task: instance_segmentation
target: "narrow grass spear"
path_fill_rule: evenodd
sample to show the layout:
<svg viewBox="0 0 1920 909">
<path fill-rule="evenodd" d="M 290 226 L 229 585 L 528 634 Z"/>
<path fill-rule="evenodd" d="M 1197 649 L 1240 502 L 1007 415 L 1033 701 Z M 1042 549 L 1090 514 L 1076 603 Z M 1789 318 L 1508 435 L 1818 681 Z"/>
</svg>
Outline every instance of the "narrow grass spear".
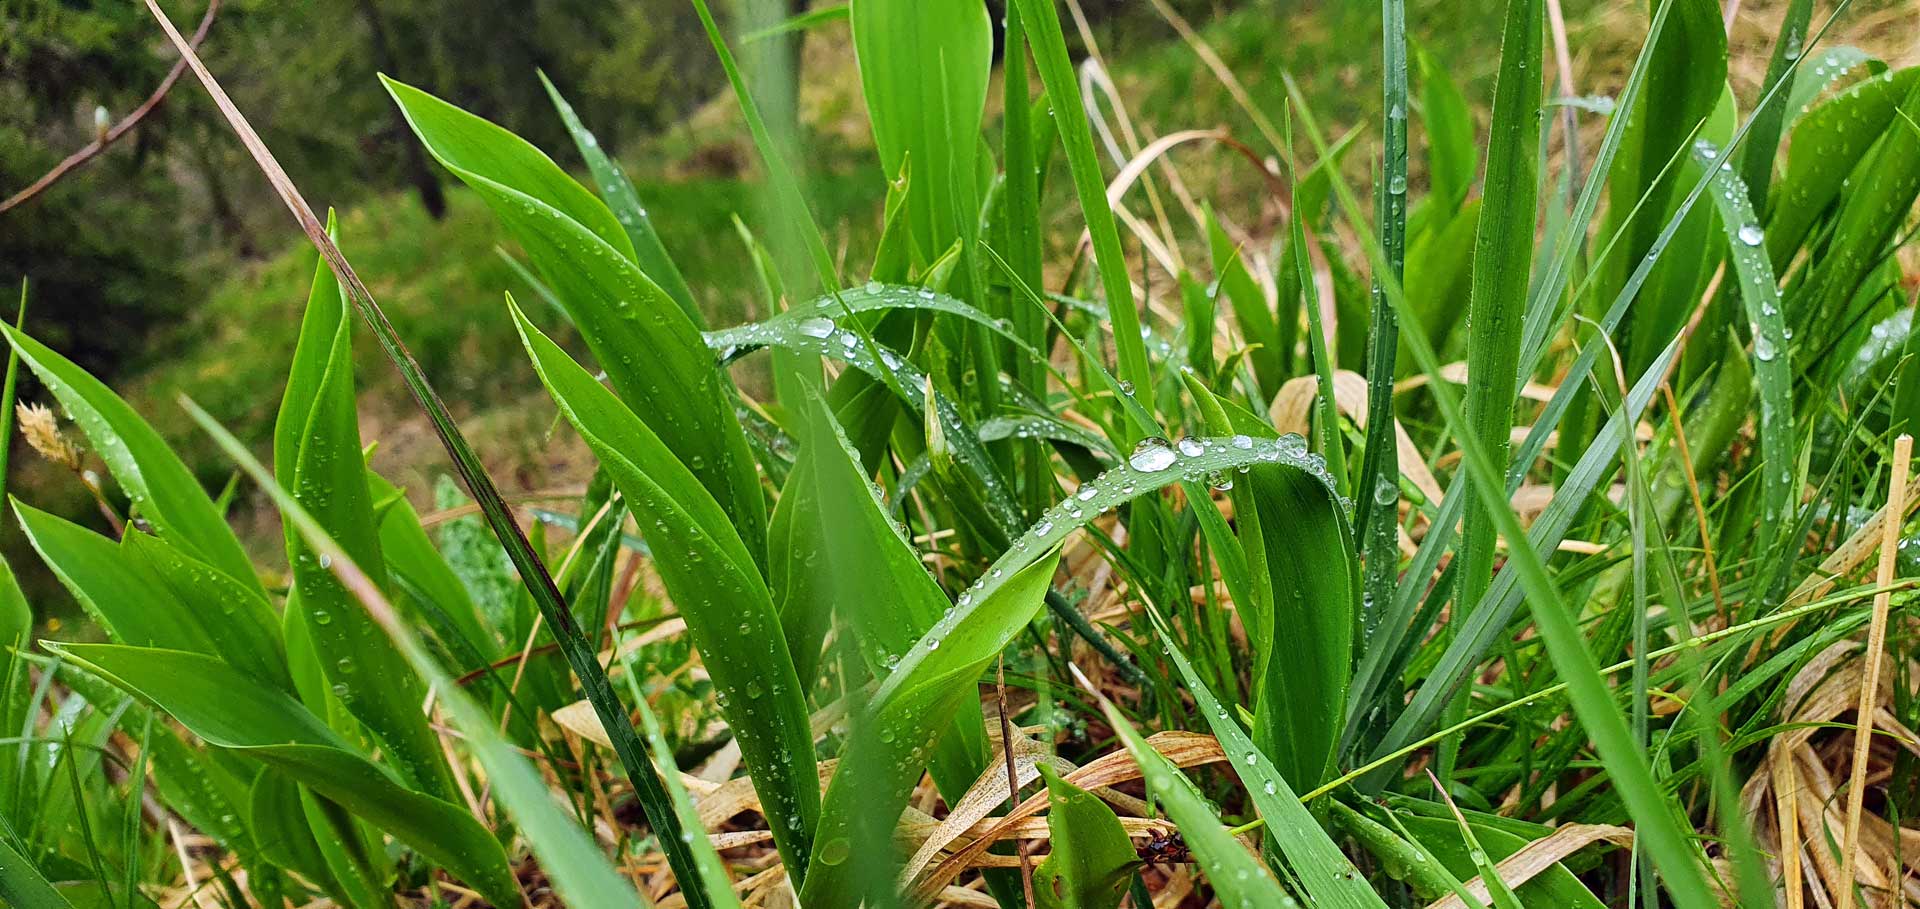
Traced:
<svg viewBox="0 0 1920 909">
<path fill-rule="evenodd" d="M 413 356 L 293 182 L 209 70 L 153 0 L 145 0 L 149 10 L 206 90 L 242 143 L 369 324 L 389 359 L 395 364 L 413 397 L 429 418 L 462 479 L 520 575 L 609 736 L 651 826 L 656 832 L 690 907 L 704 909 L 712 905 L 700 886 L 693 854 L 681 835 L 669 797 L 590 643 L 578 625 L 554 581 L 471 447 Z"/>
</svg>

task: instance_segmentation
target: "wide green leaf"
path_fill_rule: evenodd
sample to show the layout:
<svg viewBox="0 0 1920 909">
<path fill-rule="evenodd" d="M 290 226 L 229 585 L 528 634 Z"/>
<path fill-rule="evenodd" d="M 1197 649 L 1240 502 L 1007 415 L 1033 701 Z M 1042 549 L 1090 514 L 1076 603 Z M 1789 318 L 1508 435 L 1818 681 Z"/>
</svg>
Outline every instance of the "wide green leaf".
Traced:
<svg viewBox="0 0 1920 909">
<path fill-rule="evenodd" d="M 15 500 L 14 508 L 29 542 L 91 617 L 118 640 L 132 645 L 183 650 L 218 657 L 260 681 L 292 690 L 271 606 L 257 590 L 138 530 L 129 530 L 119 543 L 65 520 Z"/>
<path fill-rule="evenodd" d="M 978 0 L 854 0 L 849 4 L 852 38 L 876 148 L 885 177 L 898 174 L 909 160 L 916 172 L 934 177 L 911 181 L 905 202 L 918 262 L 930 262 L 958 240 L 970 244 L 977 232 L 982 188 L 975 180 L 977 149 L 992 63 L 993 39 L 986 6 Z"/>
<path fill-rule="evenodd" d="M 735 417 L 732 383 L 716 365 L 688 314 L 635 263 L 632 246 L 614 215 L 540 151 L 504 129 L 419 90 L 388 79 L 387 88 L 431 153 L 481 195 L 523 248 L 586 341 L 622 401 L 638 415 L 733 518 L 735 530 L 758 565 L 765 553 L 765 501 L 743 433 Z"/>
<path fill-rule="evenodd" d="M 819 603 L 782 602 L 780 614 L 831 615 L 852 638 L 870 673 L 885 677 L 951 604 L 899 527 L 893 523 L 871 480 L 863 474 L 859 459 L 823 401 L 816 398 L 804 403 L 805 441 L 786 489 L 797 496 L 793 530 L 787 542 L 808 578 L 802 590 Z M 932 760 L 932 772 L 942 795 L 957 801 L 978 776 L 989 754 L 980 704 L 976 701 L 957 705 L 949 730 L 941 735 Z M 789 505 L 784 495 L 778 513 Z"/>
<path fill-rule="evenodd" d="M 509 299 L 523 342 L 540 376 L 562 414 L 588 444 L 625 497 L 639 527 L 648 535 L 655 565 L 717 688 L 781 851 L 790 869 L 805 869 L 819 800 L 807 706 L 774 604 L 753 559 L 722 508 L 646 424 L 532 324 Z"/>
<path fill-rule="evenodd" d="M 1063 779 L 1053 767 L 1043 761 L 1037 765 L 1044 779 L 1049 798 L 1047 819 L 1051 852 L 1034 872 L 1035 896 L 1040 909 L 1114 909 L 1118 906 L 1139 863 L 1136 851 L 1112 808 L 1092 794 Z"/>
<path fill-rule="evenodd" d="M 345 301 L 329 267 L 323 262 L 317 265 L 274 434 L 275 474 L 366 570 L 383 579 L 385 572 L 360 438 L 352 368 L 351 323 Z M 314 687 L 312 671 L 294 673 L 303 700 L 317 712 L 332 697 L 381 742 L 409 781 L 436 797 L 451 798 L 453 787 L 443 752 L 420 710 L 427 690 L 397 650 L 289 525 L 285 529 L 288 559 L 293 575 L 287 622 L 302 624 L 324 687 Z"/>
<path fill-rule="evenodd" d="M 160 535 L 245 584 L 258 588 L 259 582 L 243 546 L 187 467 L 152 427 L 108 387 L 64 357 L 15 328 L 0 323 L 13 348 L 80 427 L 132 501 L 135 511 L 155 528 Z"/>
</svg>

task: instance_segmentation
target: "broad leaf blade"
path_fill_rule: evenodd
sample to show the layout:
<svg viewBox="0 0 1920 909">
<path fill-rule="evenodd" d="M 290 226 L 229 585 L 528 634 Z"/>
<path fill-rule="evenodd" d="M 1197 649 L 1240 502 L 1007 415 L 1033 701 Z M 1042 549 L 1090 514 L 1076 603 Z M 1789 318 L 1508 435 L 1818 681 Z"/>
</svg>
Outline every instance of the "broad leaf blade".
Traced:
<svg viewBox="0 0 1920 909">
<path fill-rule="evenodd" d="M 720 693 L 730 727 L 738 740 L 777 841 L 790 869 L 805 869 L 819 798 L 806 700 L 765 582 L 722 509 L 651 429 L 514 308 L 513 313 L 529 355 L 559 409 L 601 461 L 650 539 L 657 569 Z"/>
</svg>

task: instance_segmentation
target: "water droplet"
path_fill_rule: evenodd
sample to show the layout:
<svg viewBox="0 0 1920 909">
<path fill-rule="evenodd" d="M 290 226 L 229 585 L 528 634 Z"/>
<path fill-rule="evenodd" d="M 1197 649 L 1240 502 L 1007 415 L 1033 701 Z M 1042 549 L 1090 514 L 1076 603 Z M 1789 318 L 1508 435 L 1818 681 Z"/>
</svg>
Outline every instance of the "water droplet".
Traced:
<svg viewBox="0 0 1920 909">
<path fill-rule="evenodd" d="M 1129 465 L 1134 469 L 1148 474 L 1164 470 L 1172 465 L 1178 457 L 1165 439 L 1157 436 L 1151 436 L 1140 440 L 1129 457 Z"/>
<path fill-rule="evenodd" d="M 835 325 L 831 318 L 817 316 L 801 320 L 797 327 L 801 333 L 810 337 L 822 339 L 829 337 L 834 331 Z"/>
<path fill-rule="evenodd" d="M 1193 437 L 1184 437 L 1177 443 L 1180 454 L 1190 457 L 1196 457 L 1205 453 L 1205 446 Z"/>
<path fill-rule="evenodd" d="M 1404 174 L 1394 174 L 1388 182 L 1388 191 L 1393 195 L 1402 195 L 1406 193 L 1408 186 L 1407 179 Z"/>
<path fill-rule="evenodd" d="M 1739 228 L 1736 235 L 1740 242 L 1750 247 L 1759 246 L 1764 240 L 1764 234 L 1761 228 L 1755 224 L 1746 224 Z"/>
<path fill-rule="evenodd" d="M 1374 501 L 1381 506 L 1389 506 L 1394 504 L 1398 496 L 1398 487 L 1393 483 L 1382 479 L 1376 486 L 1374 493 Z"/>
<path fill-rule="evenodd" d="M 1232 436 L 1230 441 L 1232 446 L 1237 449 L 1244 450 L 1250 450 L 1253 446 L 1253 441 L 1250 436 L 1243 434 L 1237 434 Z"/>
</svg>

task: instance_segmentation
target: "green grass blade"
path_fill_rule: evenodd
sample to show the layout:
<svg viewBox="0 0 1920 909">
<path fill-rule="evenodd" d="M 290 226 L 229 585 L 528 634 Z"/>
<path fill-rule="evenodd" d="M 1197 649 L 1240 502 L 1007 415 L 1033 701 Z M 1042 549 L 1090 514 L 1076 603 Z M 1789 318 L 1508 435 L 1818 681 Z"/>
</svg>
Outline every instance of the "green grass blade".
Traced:
<svg viewBox="0 0 1920 909">
<path fill-rule="evenodd" d="M 1035 896 L 1038 909 L 1117 909 L 1139 862 L 1135 848 L 1111 807 L 1092 794 L 1064 780 L 1052 766 L 1044 762 L 1037 764 L 1049 796 L 1047 819 L 1051 852 L 1034 871 Z"/>
<path fill-rule="evenodd" d="M 1286 905 L 1290 899 L 1268 869 L 1223 827 L 1216 812 L 1192 782 L 1159 752 L 1155 750 L 1114 705 L 1102 698 L 1100 702 L 1107 718 L 1127 750 L 1141 769 L 1148 791 L 1177 826 L 1220 903 L 1228 909 L 1254 909 Z"/>
<path fill-rule="evenodd" d="M 210 95 L 311 241 L 319 249 L 353 303 L 372 328 L 387 357 L 394 363 L 409 391 L 429 419 L 455 467 L 522 580 L 608 734 L 645 812 L 655 824 L 669 825 L 670 804 L 597 658 L 540 558 L 529 543 L 481 461 L 385 315 L 260 138 L 155 2 L 147 7 Z M 686 879 L 694 879 L 692 861 L 675 836 L 662 839 L 670 865 Z M 689 906 L 700 909 L 708 904 L 699 893 L 689 890 Z"/>
<path fill-rule="evenodd" d="M 1039 146 L 1033 119 L 1034 107 L 1030 92 L 1026 33 L 1019 14 L 1006 17 L 1003 62 L 1003 156 L 1004 184 L 1001 191 L 1001 226 L 1005 235 L 998 240 L 1018 278 L 1028 287 L 1042 287 L 1044 258 L 1040 168 L 1048 150 Z M 1009 301 L 1016 334 L 1031 348 L 1038 350 L 1045 345 L 1047 323 L 1043 314 L 1032 307 L 1021 305 L 1017 297 Z M 1029 358 L 1014 358 L 1016 376 L 1030 389 L 1042 388 L 1044 364 Z"/>
<path fill-rule="evenodd" d="M 120 543 L 15 500 L 14 509 L 26 538 L 67 589 L 98 624 L 118 641 L 136 645 L 185 650 L 222 658 L 261 681 L 291 691 L 273 612 L 265 597 L 237 581 L 139 531 L 129 531 Z"/>
<path fill-rule="evenodd" d="M 1174 640 L 1158 610 L 1148 611 L 1168 657 L 1195 701 L 1195 710 L 1206 720 L 1267 827 L 1269 840 L 1290 866 L 1309 900 L 1325 909 L 1383 909 L 1386 905 L 1307 809 L 1269 755 L 1259 748 L 1195 671 L 1187 657 Z"/>
<path fill-rule="evenodd" d="M 923 637 L 884 680 L 855 723 L 825 797 L 815 861 L 801 893 L 802 905 L 859 905 L 863 887 L 868 900 L 884 905 L 893 899 L 888 891 L 870 892 L 874 887 L 890 887 L 901 857 L 894 853 L 893 832 L 914 781 L 919 778 L 936 733 L 946 728 L 962 700 L 977 699 L 980 673 L 1037 613 L 1057 563 L 1057 547 L 1049 546 L 1038 554 L 1020 549 L 1020 560 L 996 562 L 996 569 Z"/>
<path fill-rule="evenodd" d="M 803 477 L 804 486 L 796 487 L 791 477 L 780 507 L 787 507 L 787 495 L 795 495 L 798 510 L 790 543 L 811 577 L 807 592 L 823 599 L 803 609 L 833 616 L 852 639 L 869 672 L 884 678 L 951 604 L 899 527 L 891 521 L 859 459 L 823 401 L 816 398 L 805 403 L 803 446 L 793 477 Z M 956 802 L 978 777 L 989 755 L 978 700 L 956 706 L 949 729 L 940 735 L 932 760 L 933 777 L 943 795 Z M 783 604 L 783 617 L 794 604 Z"/>
<path fill-rule="evenodd" d="M 1758 434 L 1760 438 L 1759 482 L 1763 506 L 1761 520 L 1753 538 L 1752 550 L 1767 559 L 1772 553 L 1798 502 L 1795 481 L 1798 451 L 1793 416 L 1793 375 L 1790 367 L 1785 318 L 1774 273 L 1764 245 L 1764 236 L 1747 188 L 1733 172 L 1714 168 L 1712 193 L 1727 239 L 1728 257 L 1739 283 L 1739 291 L 1753 339 L 1754 374 L 1759 392 Z M 1776 602 L 1785 593 L 1786 573 L 1774 574 L 1776 591 L 1762 591 L 1765 602 Z M 1703 168 L 1712 168 L 1714 157 L 1711 147 L 1696 147 L 1693 162 Z"/>
<path fill-rule="evenodd" d="M 1105 182 L 1094 147 L 1091 128 L 1085 116 L 1085 101 L 1069 60 L 1060 21 L 1051 0 L 1014 0 L 1040 75 L 1060 123 L 1059 136 L 1063 144 L 1077 196 L 1086 221 L 1111 320 L 1119 377 L 1132 386 L 1136 400 L 1151 414 L 1154 410 L 1154 380 L 1140 331 L 1140 321 L 1115 220 L 1106 196 Z"/>
<path fill-rule="evenodd" d="M 1461 451 L 1482 508 L 1494 518 L 1495 530 L 1509 545 L 1509 569 L 1516 572 L 1551 663 L 1568 688 L 1575 715 L 1590 736 L 1663 879 L 1668 892 L 1681 909 L 1709 909 L 1719 904 L 1701 869 L 1699 851 L 1680 824 L 1666 792 L 1655 779 L 1645 756 L 1635 745 L 1572 613 L 1568 610 L 1542 560 L 1506 501 L 1504 463 L 1496 463 L 1471 433 L 1454 389 L 1442 382 L 1438 357 L 1420 334 L 1408 332 L 1409 346 L 1427 377 L 1446 422 L 1460 440 Z M 1333 184 L 1342 210 L 1355 229 L 1363 228 L 1365 217 L 1344 181 L 1336 176 Z M 1404 319 L 1412 317 L 1403 290 L 1391 281 L 1385 289 Z M 1365 249 L 1376 269 L 1385 273 L 1382 250 L 1371 241 Z M 1326 150 L 1317 130 L 1308 133 L 1323 156 Z M 1683 210 L 1696 199 L 1704 184 L 1682 203 Z M 1663 234 L 1677 228 L 1677 219 Z"/>
<path fill-rule="evenodd" d="M 275 474 L 367 571 L 384 580 L 385 572 L 360 439 L 352 366 L 351 325 L 345 299 L 324 261 L 317 265 L 274 434 Z M 323 686 L 302 685 L 301 696 L 311 709 L 325 714 L 328 699 L 335 699 L 379 741 L 410 782 L 437 798 L 450 799 L 455 794 L 443 753 L 419 709 L 427 694 L 423 685 L 407 668 L 403 657 L 288 526 L 286 530 L 287 555 L 293 577 L 288 622 L 304 622 Z"/>
<path fill-rule="evenodd" d="M 726 869 L 711 840 L 697 833 L 691 846 L 700 875 L 700 888 L 719 909 L 738 909 L 741 905 Z M 678 769 L 657 716 L 638 685 L 636 667 L 629 661 L 627 679 L 631 695 L 638 706 L 644 732 L 654 760 L 660 768 Z M 704 831 L 699 816 L 677 772 L 662 773 L 682 830 Z"/>
<path fill-rule="evenodd" d="M 1763 213 L 1768 210 L 1768 194 L 1784 125 L 1796 109 L 1791 102 L 1798 89 L 1796 82 L 1809 79 L 1807 75 L 1797 73 L 1791 66 L 1805 52 L 1813 6 L 1812 0 L 1791 0 L 1781 20 L 1780 28 L 1763 82 L 1763 96 L 1771 99 L 1759 105 L 1751 115 L 1753 124 L 1751 139 L 1741 157 L 1740 172 L 1751 210 Z M 1783 83 L 1787 88 L 1786 95 L 1779 95 L 1773 90 Z M 1825 70 L 1824 62 L 1817 70 Z"/>
<path fill-rule="evenodd" d="M 538 75 L 563 123 L 573 137 L 606 206 L 624 229 L 631 243 L 635 261 L 644 273 L 675 300 L 697 328 L 704 327 L 704 318 L 683 275 L 662 242 L 637 189 L 618 164 L 602 147 L 595 136 L 582 124 L 574 110 L 542 70 Z"/>
<path fill-rule="evenodd" d="M 839 282 L 833 260 L 819 227 L 806 203 L 800 183 L 768 128 L 737 64 L 705 0 L 693 0 L 693 4 L 733 90 L 761 158 L 768 171 L 776 206 L 782 218 L 795 226 L 804 244 L 823 288 L 830 291 L 838 288 Z"/>
<path fill-rule="evenodd" d="M 976 0 L 854 0 L 849 4 L 853 44 L 875 144 L 884 176 L 896 175 L 910 159 L 916 172 L 929 178 L 911 181 L 905 203 L 919 263 L 925 265 L 959 240 L 966 247 L 962 257 L 969 257 L 978 227 L 982 189 L 976 182 L 978 139 L 988 91 L 993 40 L 986 6 Z"/>
<path fill-rule="evenodd" d="M 647 528 L 655 564 L 722 698 L 724 710 L 748 766 L 775 839 L 796 880 L 803 880 L 819 806 L 812 737 L 805 701 L 768 588 L 720 504 L 693 480 L 691 472 L 639 418 L 531 323 L 509 299 L 509 304 L 534 367 L 563 415 L 588 444 L 621 491 L 639 526 Z"/>
<path fill-rule="evenodd" d="M 730 379 L 716 367 L 695 326 L 677 304 L 635 264 L 628 238 L 613 213 L 533 146 L 496 125 L 423 92 L 389 79 L 385 86 L 431 153 L 486 200 L 496 215 L 521 244 L 577 326 L 620 397 L 638 413 L 645 413 L 651 426 L 735 519 L 735 528 L 758 560 L 764 558 L 765 502 L 745 439 L 734 413 Z"/>
<path fill-rule="evenodd" d="M 1767 247 L 1775 270 L 1784 270 L 1801 248 L 1813 226 L 1841 192 L 1855 168 L 1894 121 L 1897 108 L 1920 81 L 1920 67 L 1910 67 L 1869 78 L 1817 106 L 1798 121 L 1792 131 L 1785 174 L 1772 198 L 1776 201 L 1767 212 Z"/>
<path fill-rule="evenodd" d="M 1362 647 L 1372 638 L 1389 604 L 1397 577 L 1399 474 L 1396 449 L 1394 390 L 1400 327 L 1395 312 L 1376 282 L 1372 290 L 1369 324 L 1370 348 L 1366 363 L 1368 386 L 1366 440 L 1355 495 L 1354 525 L 1363 551 L 1365 593 L 1360 618 Z M 1404 284 L 1408 226 L 1408 148 L 1409 98 L 1405 0 L 1382 0 L 1383 119 L 1382 124 L 1383 157 L 1381 183 L 1375 190 L 1379 240 L 1393 277 Z M 1489 180 L 1487 198 L 1497 198 L 1494 181 Z M 1496 134 L 1501 122 L 1496 113 Z"/>
<path fill-rule="evenodd" d="M 1467 427 L 1478 446 L 1503 467 L 1508 459 L 1522 337 L 1522 321 L 1532 258 L 1538 187 L 1536 175 L 1541 107 L 1543 5 L 1537 0 L 1509 0 L 1504 27 L 1500 71 L 1496 82 L 1492 134 L 1474 255 L 1469 315 L 1468 372 L 1471 377 L 1464 402 Z M 1495 520 L 1488 510 L 1507 510 L 1504 481 L 1494 487 L 1501 504 L 1472 508 L 1474 479 L 1470 476 L 1461 494 L 1469 504 L 1458 552 L 1460 561 L 1457 602 L 1473 609 L 1489 582 L 1494 558 Z"/>
<path fill-rule="evenodd" d="M 72 903 L 42 875 L 36 867 L 9 842 L 12 837 L 0 836 L 0 900 L 17 909 L 74 909 Z"/>
</svg>

